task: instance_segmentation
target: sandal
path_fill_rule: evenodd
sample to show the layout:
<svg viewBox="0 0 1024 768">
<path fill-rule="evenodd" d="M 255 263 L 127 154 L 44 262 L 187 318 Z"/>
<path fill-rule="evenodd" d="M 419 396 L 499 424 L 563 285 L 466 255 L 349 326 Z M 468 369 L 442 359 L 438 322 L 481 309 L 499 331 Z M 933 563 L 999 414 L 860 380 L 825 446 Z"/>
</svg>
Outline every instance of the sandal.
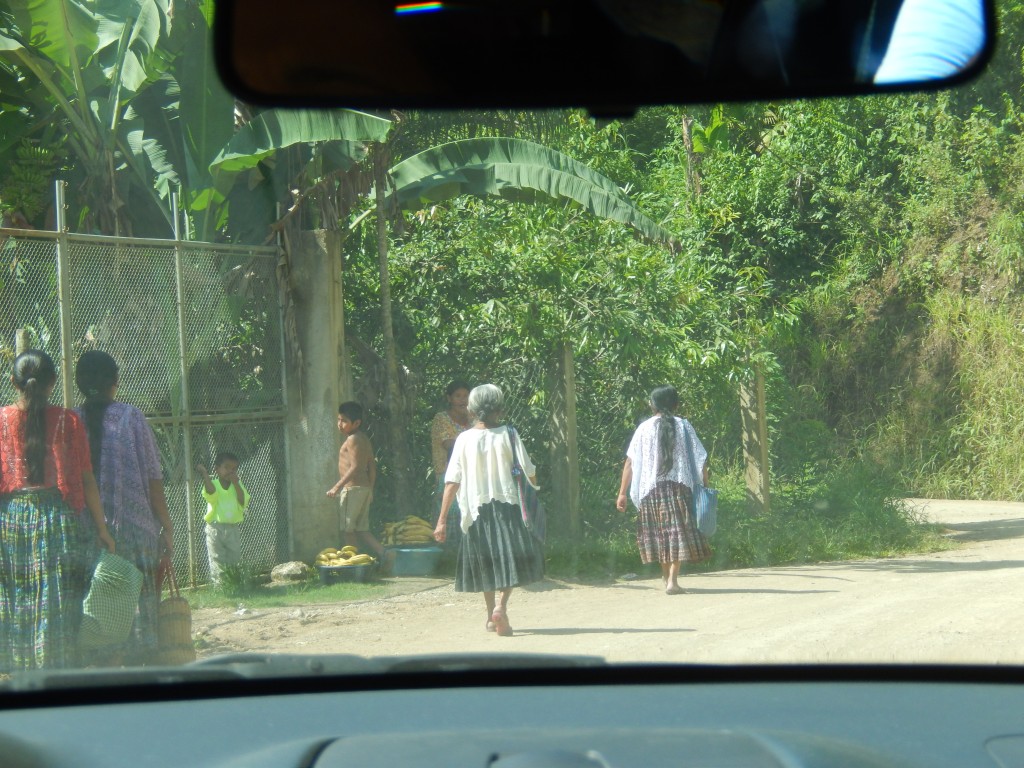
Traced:
<svg viewBox="0 0 1024 768">
<path fill-rule="evenodd" d="M 673 586 L 665 588 L 665 593 L 668 595 L 676 595 L 683 594 L 684 590 L 678 586 Z"/>
<path fill-rule="evenodd" d="M 497 635 L 505 637 L 513 635 L 513 631 L 508 621 L 506 614 L 501 609 L 497 609 L 492 613 L 491 620 L 495 627 L 495 631 Z"/>
<path fill-rule="evenodd" d="M 491 632 L 495 632 L 496 628 L 495 623 L 490 619 L 488 619 L 485 624 L 486 631 Z"/>
</svg>

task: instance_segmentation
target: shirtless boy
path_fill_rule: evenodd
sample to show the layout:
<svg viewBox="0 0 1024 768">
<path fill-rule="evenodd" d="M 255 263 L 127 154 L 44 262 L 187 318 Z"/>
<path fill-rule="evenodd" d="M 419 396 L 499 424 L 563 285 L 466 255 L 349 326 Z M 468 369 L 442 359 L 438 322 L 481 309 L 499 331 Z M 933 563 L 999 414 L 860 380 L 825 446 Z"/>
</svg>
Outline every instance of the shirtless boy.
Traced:
<svg viewBox="0 0 1024 768">
<path fill-rule="evenodd" d="M 340 404 L 337 427 L 345 438 L 339 451 L 338 462 L 339 480 L 327 493 L 327 497 L 340 497 L 341 527 L 346 545 L 359 546 L 361 542 L 365 547 L 380 556 L 384 549 L 369 530 L 369 511 L 376 475 L 376 464 L 371 440 L 360 430 L 364 411 L 359 403 L 349 401 Z"/>
</svg>

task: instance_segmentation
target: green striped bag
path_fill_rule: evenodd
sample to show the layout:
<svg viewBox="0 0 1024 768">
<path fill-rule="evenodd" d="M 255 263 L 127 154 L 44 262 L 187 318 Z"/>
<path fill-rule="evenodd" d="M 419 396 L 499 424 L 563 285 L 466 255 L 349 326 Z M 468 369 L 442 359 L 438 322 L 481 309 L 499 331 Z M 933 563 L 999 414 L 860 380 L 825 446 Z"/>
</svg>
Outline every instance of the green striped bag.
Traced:
<svg viewBox="0 0 1024 768">
<path fill-rule="evenodd" d="M 143 582 L 143 575 L 131 562 L 121 557 L 102 550 L 93 574 L 89 590 L 83 602 L 83 617 L 79 635 L 79 644 L 84 649 L 94 649 L 121 643 L 128 638 L 136 612 Z"/>
</svg>

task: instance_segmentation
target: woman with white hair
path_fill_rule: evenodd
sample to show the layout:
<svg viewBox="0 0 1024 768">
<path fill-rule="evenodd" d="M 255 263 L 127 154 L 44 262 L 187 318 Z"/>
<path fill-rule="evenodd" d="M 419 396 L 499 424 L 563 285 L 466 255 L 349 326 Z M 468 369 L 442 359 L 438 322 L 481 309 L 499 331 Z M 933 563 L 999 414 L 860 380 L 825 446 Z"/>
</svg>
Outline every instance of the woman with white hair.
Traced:
<svg viewBox="0 0 1024 768">
<path fill-rule="evenodd" d="M 449 506 L 457 499 L 461 515 L 462 540 L 458 552 L 455 586 L 457 592 L 483 592 L 488 616 L 485 627 L 501 636 L 510 636 L 513 632 L 507 616 L 507 605 L 513 588 L 540 580 L 543 575 L 543 553 L 540 543 L 527 528 L 522 518 L 517 483 L 512 473 L 513 457 L 512 430 L 502 425 L 504 398 L 501 389 L 493 384 L 483 384 L 470 391 L 468 406 L 474 425 L 456 438 L 446 472 L 441 512 L 434 534 L 436 541 L 445 542 Z M 514 452 L 526 478 L 535 488 L 535 466 L 517 434 Z"/>
</svg>

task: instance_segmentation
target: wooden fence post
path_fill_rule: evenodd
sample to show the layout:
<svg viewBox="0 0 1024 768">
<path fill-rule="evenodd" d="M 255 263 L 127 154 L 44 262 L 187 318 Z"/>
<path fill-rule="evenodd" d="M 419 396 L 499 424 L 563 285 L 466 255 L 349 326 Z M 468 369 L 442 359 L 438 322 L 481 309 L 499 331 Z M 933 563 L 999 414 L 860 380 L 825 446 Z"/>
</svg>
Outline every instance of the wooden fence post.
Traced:
<svg viewBox="0 0 1024 768">
<path fill-rule="evenodd" d="M 742 384 L 740 390 L 744 458 L 746 466 L 746 481 L 748 505 L 754 515 L 765 515 L 770 513 L 769 464 L 765 393 L 765 382 L 763 374 L 759 368 L 755 372 L 754 381 Z"/>
<path fill-rule="evenodd" d="M 570 538 L 579 541 L 583 536 L 583 531 L 577 425 L 575 372 L 573 348 L 570 342 L 561 342 L 555 350 L 552 406 L 551 410 L 552 438 L 551 449 L 552 471 L 552 493 L 550 497 L 555 502 L 556 508 L 565 512 Z"/>
</svg>

